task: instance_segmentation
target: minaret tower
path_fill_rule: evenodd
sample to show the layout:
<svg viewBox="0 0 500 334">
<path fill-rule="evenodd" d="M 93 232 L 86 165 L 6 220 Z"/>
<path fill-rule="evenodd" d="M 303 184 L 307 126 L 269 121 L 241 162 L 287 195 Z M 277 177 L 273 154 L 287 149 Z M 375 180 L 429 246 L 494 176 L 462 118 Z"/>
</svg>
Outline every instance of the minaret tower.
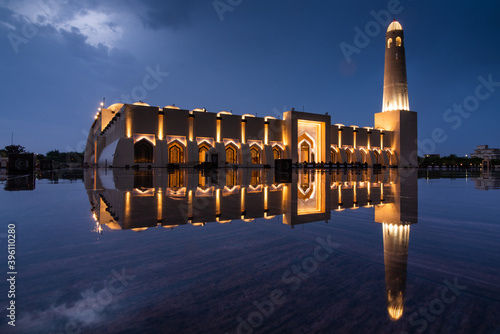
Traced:
<svg viewBox="0 0 500 334">
<path fill-rule="evenodd" d="M 389 26 L 386 34 L 385 45 L 385 62 L 384 77 L 383 102 L 382 111 L 384 112 L 394 110 L 410 110 L 409 107 L 406 70 L 406 64 L 404 42 L 404 33 L 401 24 L 394 20 Z"/>
<path fill-rule="evenodd" d="M 409 110 L 409 104 L 407 84 L 405 49 L 404 44 L 404 35 L 401 24 L 394 20 L 389 26 L 386 34 L 385 43 L 385 59 L 384 80 L 382 112 L 375 114 L 375 128 L 390 131 L 392 133 L 382 137 L 383 143 L 383 150 L 389 149 L 391 155 L 391 164 L 401 167 L 418 167 L 417 126 L 417 113 Z"/>
</svg>

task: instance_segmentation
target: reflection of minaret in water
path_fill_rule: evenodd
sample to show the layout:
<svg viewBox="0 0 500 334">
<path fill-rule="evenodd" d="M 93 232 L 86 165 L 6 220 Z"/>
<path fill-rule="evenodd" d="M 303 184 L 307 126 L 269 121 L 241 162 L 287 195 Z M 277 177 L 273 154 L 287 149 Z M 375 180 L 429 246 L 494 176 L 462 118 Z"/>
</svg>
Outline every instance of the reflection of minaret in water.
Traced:
<svg viewBox="0 0 500 334">
<path fill-rule="evenodd" d="M 396 321 L 402 317 L 404 309 L 407 271 L 408 249 L 409 243 L 410 225 L 418 222 L 418 200 L 417 169 L 400 170 L 398 182 L 391 184 L 391 192 L 394 197 L 392 203 L 387 203 L 383 205 L 375 207 L 375 221 L 382 223 L 383 237 L 386 292 L 387 298 L 387 310 L 391 320 Z"/>
<path fill-rule="evenodd" d="M 410 225 L 395 225 L 383 223 L 384 262 L 385 268 L 386 291 L 387 297 L 387 307 L 390 319 L 395 321 L 402 317 L 404 306 L 407 269 L 408 246 L 410 229 Z"/>
</svg>

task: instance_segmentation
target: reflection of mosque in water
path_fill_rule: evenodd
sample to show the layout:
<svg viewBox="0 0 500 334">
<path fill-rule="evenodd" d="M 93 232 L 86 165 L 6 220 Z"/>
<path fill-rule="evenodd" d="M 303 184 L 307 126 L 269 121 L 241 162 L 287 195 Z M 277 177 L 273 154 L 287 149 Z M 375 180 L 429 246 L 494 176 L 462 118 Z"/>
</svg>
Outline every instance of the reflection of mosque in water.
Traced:
<svg viewBox="0 0 500 334">
<path fill-rule="evenodd" d="M 371 170 L 328 172 L 314 170 L 292 173 L 292 183 L 277 183 L 272 170 L 233 169 L 207 173 L 182 170 L 168 172 L 161 170 L 87 170 L 84 179 L 98 231 L 102 233 L 103 224 L 111 229 L 128 229 L 140 231 L 159 226 L 171 228 L 189 224 L 199 226 L 210 222 L 227 223 L 236 220 L 249 222 L 259 218 L 270 219 L 281 216 L 283 223 L 292 226 L 309 222 L 328 221 L 335 212 L 349 209 L 374 208 L 374 222 L 382 223 L 387 302 L 388 312 L 391 320 L 398 320 L 403 315 L 410 225 L 418 221 L 417 170 L 391 170 L 378 174 Z"/>
</svg>

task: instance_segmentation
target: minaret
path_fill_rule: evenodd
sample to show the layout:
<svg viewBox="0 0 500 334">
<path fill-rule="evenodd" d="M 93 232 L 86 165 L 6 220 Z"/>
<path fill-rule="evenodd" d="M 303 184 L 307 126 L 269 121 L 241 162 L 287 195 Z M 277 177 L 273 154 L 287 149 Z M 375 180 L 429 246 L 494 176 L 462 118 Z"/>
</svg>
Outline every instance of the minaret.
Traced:
<svg viewBox="0 0 500 334">
<path fill-rule="evenodd" d="M 401 24 L 395 20 L 389 25 L 386 35 L 385 52 L 384 87 L 383 92 L 383 102 L 382 111 L 384 112 L 394 110 L 410 110 L 409 105 L 407 85 L 406 66 L 404 42 L 404 35 Z"/>
<path fill-rule="evenodd" d="M 401 167 L 418 167 L 417 126 L 417 113 L 409 110 L 406 68 L 406 61 L 404 44 L 405 42 L 402 27 L 399 22 L 395 21 L 389 25 L 386 35 L 385 44 L 385 63 L 384 78 L 383 101 L 382 112 L 375 114 L 375 128 L 392 132 L 383 140 L 383 150 L 390 150 L 392 164 Z"/>
</svg>

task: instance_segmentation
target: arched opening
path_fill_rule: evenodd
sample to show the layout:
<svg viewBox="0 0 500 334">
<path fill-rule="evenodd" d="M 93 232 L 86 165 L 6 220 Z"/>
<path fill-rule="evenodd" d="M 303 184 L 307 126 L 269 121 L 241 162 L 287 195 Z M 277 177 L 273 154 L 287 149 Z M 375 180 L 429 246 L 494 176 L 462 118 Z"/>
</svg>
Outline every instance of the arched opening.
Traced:
<svg viewBox="0 0 500 334">
<path fill-rule="evenodd" d="M 346 154 L 346 162 L 348 163 L 352 163 L 352 153 L 350 149 L 347 149 L 345 150 Z"/>
<path fill-rule="evenodd" d="M 152 143 L 148 140 L 146 139 L 142 139 L 135 143 L 134 148 L 134 162 L 137 163 L 153 163 L 154 153 L 154 147 Z"/>
<path fill-rule="evenodd" d="M 199 151 L 199 162 L 202 163 L 206 161 L 206 155 L 209 150 L 211 146 L 208 143 L 204 142 L 199 145 L 198 153 Z"/>
<path fill-rule="evenodd" d="M 226 158 L 226 162 L 229 164 L 236 164 L 237 162 L 237 147 L 236 147 L 232 144 L 228 144 L 225 148 Z"/>
<path fill-rule="evenodd" d="M 396 155 L 394 151 L 387 150 L 388 155 L 389 159 L 389 164 L 392 165 L 398 165 L 398 163 Z"/>
<path fill-rule="evenodd" d="M 334 149 L 332 147 L 330 154 L 330 159 L 332 163 L 336 163 L 340 161 L 340 156 L 338 152 Z"/>
<path fill-rule="evenodd" d="M 170 144 L 168 148 L 169 158 L 169 163 L 183 163 L 184 161 L 184 149 L 183 145 L 179 142 L 175 141 Z"/>
<path fill-rule="evenodd" d="M 362 161 L 360 162 L 364 163 L 362 164 L 367 163 L 368 158 L 367 157 L 367 152 L 363 149 L 360 150 L 361 154 Z"/>
<path fill-rule="evenodd" d="M 378 164 L 379 162 L 379 152 L 375 150 L 374 152 L 373 150 L 375 157 L 375 162 L 373 162 Z"/>
<path fill-rule="evenodd" d="M 251 161 L 252 164 L 260 164 L 260 148 L 256 145 L 252 145 L 250 149 Z"/>
<path fill-rule="evenodd" d="M 402 46 L 402 41 L 401 37 L 398 36 L 396 39 L 396 46 L 398 47 Z"/>
<path fill-rule="evenodd" d="M 273 155 L 274 159 L 281 159 L 282 157 L 282 151 L 280 147 L 278 146 L 274 146 L 273 149 Z"/>
<path fill-rule="evenodd" d="M 303 162 L 305 161 L 310 162 L 310 154 L 311 148 L 310 144 L 306 141 L 303 141 L 300 146 L 300 161 Z"/>
<path fill-rule="evenodd" d="M 393 38 L 389 38 L 387 41 L 387 48 L 390 48 L 393 40 L 391 39 Z"/>
<path fill-rule="evenodd" d="M 299 136 L 298 141 L 298 158 L 299 162 L 305 162 L 303 161 L 311 162 L 315 161 L 319 156 L 319 152 L 317 152 L 316 141 L 313 135 L 312 135 L 306 131 Z"/>
</svg>

